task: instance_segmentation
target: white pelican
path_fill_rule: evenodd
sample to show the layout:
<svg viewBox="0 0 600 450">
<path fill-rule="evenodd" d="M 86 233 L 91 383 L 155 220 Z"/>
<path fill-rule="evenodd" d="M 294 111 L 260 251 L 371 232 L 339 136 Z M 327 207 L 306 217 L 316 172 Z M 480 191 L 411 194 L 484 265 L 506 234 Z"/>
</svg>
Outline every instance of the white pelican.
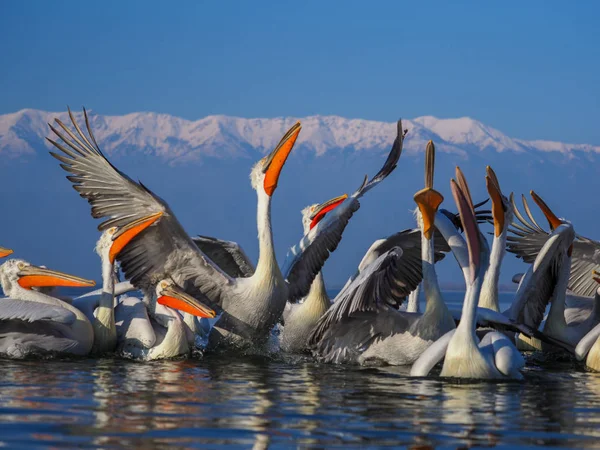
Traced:
<svg viewBox="0 0 600 450">
<path fill-rule="evenodd" d="M 35 266 L 23 260 L 11 259 L 0 266 L 0 283 L 7 299 L 0 299 L 0 353 L 8 357 L 21 358 L 31 354 L 62 354 L 87 355 L 92 348 L 94 336 L 91 324 L 82 312 L 68 303 L 34 290 L 33 287 L 65 286 L 78 287 L 95 286 L 95 282 L 63 273 Z"/>
<path fill-rule="evenodd" d="M 323 314 L 329 309 L 331 302 L 326 290 L 322 272 L 320 270 L 312 283 L 308 294 L 301 303 L 292 304 L 288 302 L 283 315 L 283 329 L 280 335 L 280 346 L 283 351 L 290 353 L 297 353 L 306 351 L 308 337 Z M 344 195 L 334 198 L 320 205 L 314 204 L 302 210 L 302 222 L 305 234 L 308 234 L 327 213 L 341 204 L 348 196 Z"/>
<path fill-rule="evenodd" d="M 113 166 L 101 152 L 90 128 L 87 113 L 83 110 L 89 137 L 82 131 L 69 110 L 75 132 L 55 119 L 66 135 L 49 125 L 54 132 L 66 145 L 47 139 L 64 154 L 51 153 L 71 175 L 68 179 L 74 183 L 74 188 L 91 204 L 93 218 L 108 218 L 99 226 L 100 230 L 122 225 L 152 214 L 163 213 L 159 220 L 130 242 L 118 255 L 122 270 L 133 285 L 147 291 L 153 289 L 157 280 L 172 279 L 194 297 L 210 302 L 211 306 L 224 310 L 209 336 L 209 347 L 214 349 L 222 345 L 251 346 L 264 342 L 274 324 L 279 320 L 288 298 L 299 298 L 306 295 L 314 278 L 329 255 L 329 250 L 335 248 L 341 237 L 342 227 L 334 227 L 327 233 L 314 240 L 303 256 L 296 261 L 287 282 L 279 269 L 275 256 L 270 217 L 271 199 L 275 191 L 282 168 L 297 139 L 301 127 L 298 122 L 288 131 L 271 154 L 259 161 L 252 170 L 251 180 L 258 197 L 257 220 L 259 240 L 259 258 L 255 273 L 247 278 L 231 277 L 224 272 L 194 244 L 166 203 L 141 184 L 133 181 Z"/>
<path fill-rule="evenodd" d="M 117 278 L 115 260 L 119 252 L 135 237 L 159 219 L 161 215 L 154 215 L 130 223 L 120 228 L 112 227 L 103 232 L 98 241 L 95 249 L 101 260 L 102 277 L 103 283 L 99 296 L 93 296 L 89 293 L 73 300 L 73 305 L 82 311 L 90 321 L 94 330 L 94 344 L 92 348 L 92 353 L 106 353 L 113 352 L 117 345 L 117 330 L 115 320 L 114 302 L 115 296 L 120 294 L 114 290 Z M 123 287 L 128 288 L 132 285 L 122 284 Z"/>
<path fill-rule="evenodd" d="M 391 238 L 377 244 L 378 252 L 367 252 L 360 265 L 358 273 L 339 294 L 335 303 L 321 319 L 309 339 L 309 345 L 317 357 L 325 362 L 366 364 L 383 362 L 393 365 L 411 365 L 429 345 L 455 326 L 451 315 L 443 301 L 436 278 L 434 265 L 436 257 L 433 238 L 437 211 L 443 197 L 433 189 L 434 147 L 430 140 L 426 150 L 426 188 L 414 195 L 422 217 L 422 233 L 411 230 L 398 233 Z M 421 280 L 420 263 L 422 267 L 423 288 L 426 300 L 426 311 L 422 314 L 398 311 L 397 307 Z"/>
<path fill-rule="evenodd" d="M 214 318 L 216 313 L 188 294 L 171 280 L 163 280 L 158 283 L 153 291 L 146 290 L 143 302 L 132 298 L 128 298 L 121 311 L 117 308 L 116 316 L 119 321 L 119 334 L 123 339 L 119 346 L 119 353 L 124 356 L 135 359 L 147 361 L 175 357 L 189 354 L 192 350 L 187 327 L 178 311 L 188 313 L 194 316 L 209 318 Z M 146 316 L 138 310 L 141 302 L 147 310 Z M 119 320 L 123 314 L 123 321 Z M 129 308 L 128 314 L 124 311 Z"/>
<path fill-rule="evenodd" d="M 492 246 L 489 258 L 489 265 L 485 270 L 485 274 L 478 303 L 479 307 L 487 308 L 500 313 L 498 296 L 500 291 L 498 286 L 501 266 L 504 258 L 509 225 L 511 224 L 513 216 L 513 211 L 511 205 L 506 197 L 502 193 L 498 179 L 491 167 L 487 165 L 486 170 L 486 186 L 489 195 L 492 201 L 492 214 L 494 229 Z"/>
<path fill-rule="evenodd" d="M 563 219 L 559 219 L 539 196 L 532 190 L 531 195 L 546 217 L 552 229 L 551 235 L 539 234 L 534 240 L 542 236 L 545 242 L 537 254 L 533 263 L 521 279 L 515 300 L 506 314 L 512 319 L 520 321 L 533 328 L 538 328 L 541 324 L 547 304 L 551 302 L 550 310 L 542 328 L 544 335 L 574 347 L 599 321 L 597 302 L 594 298 L 581 303 L 574 299 L 568 309 L 567 304 L 567 291 L 571 270 L 571 258 L 576 236 L 572 225 Z M 520 247 L 525 249 L 529 245 L 531 236 L 521 232 L 520 240 L 513 238 L 510 244 L 512 248 Z M 525 342 L 537 350 L 555 350 L 555 348 L 545 346 L 534 340 Z M 529 223 L 522 220 L 523 226 L 538 227 L 536 223 Z M 514 212 L 521 221 L 522 216 Z"/>
<path fill-rule="evenodd" d="M 313 205 L 302 210 L 304 235 L 300 242 L 289 250 L 284 266 L 283 272 L 290 286 L 294 286 L 299 283 L 303 283 L 304 274 L 296 269 L 302 258 L 324 257 L 318 254 L 335 250 L 337 243 L 332 242 L 327 249 L 322 246 L 315 246 L 314 243 L 323 240 L 327 241 L 341 235 L 351 217 L 360 207 L 360 197 L 387 178 L 395 169 L 401 155 L 407 130 L 403 130 L 401 119 L 397 124 L 397 136 L 383 166 L 371 180 L 366 177 L 359 188 L 350 197 L 343 195 L 319 205 Z M 278 344 L 286 352 L 299 352 L 305 350 L 307 337 L 318 320 L 330 305 L 320 270 L 312 284 L 306 300 L 302 303 L 295 303 L 298 299 L 293 290 L 283 314 L 284 329 Z M 199 236 L 193 240 L 199 248 L 228 275 L 234 277 L 251 277 L 254 273 L 254 267 L 238 244 L 209 237 Z M 310 252 L 317 252 L 315 256 L 310 256 Z M 309 256 L 304 256 L 307 251 Z"/>
<path fill-rule="evenodd" d="M 600 242 L 580 235 L 576 234 L 571 255 L 572 260 L 568 286 L 570 293 L 567 298 L 567 304 L 572 296 L 574 304 L 579 302 L 582 297 L 593 298 L 598 287 L 590 275 L 594 269 L 600 271 Z M 524 196 L 521 197 L 527 217 L 520 213 L 513 200 L 512 205 L 519 222 L 513 222 L 511 232 L 514 236 L 508 236 L 507 251 L 513 253 L 526 263 L 531 264 L 548 238 L 550 233 L 542 228 L 535 220 Z"/>
<path fill-rule="evenodd" d="M 415 363 L 411 369 L 411 376 L 426 376 L 434 365 L 444 358 L 441 376 L 450 377 L 483 379 L 500 378 L 512 378 L 521 379 L 520 369 L 526 364 L 523 358 L 509 338 L 498 332 L 488 332 L 480 342 L 476 334 L 476 324 L 477 304 L 480 294 L 483 275 L 486 269 L 485 258 L 485 250 L 481 249 L 485 240 L 479 231 L 467 185 L 459 180 L 461 187 L 453 179 L 450 186 L 457 205 L 465 233 L 468 251 L 468 265 L 462 267 L 467 282 L 467 286 L 461 319 L 457 329 L 449 332 L 427 349 Z"/>
<path fill-rule="evenodd" d="M 593 328 L 580 340 L 575 349 L 575 356 L 580 361 L 585 359 L 585 364 L 588 368 L 597 372 L 600 372 L 600 323 L 599 323 Z M 600 283 L 600 274 L 594 270 L 593 278 L 596 283 Z M 597 288 L 596 293 L 596 299 L 600 299 L 600 288 Z"/>
</svg>

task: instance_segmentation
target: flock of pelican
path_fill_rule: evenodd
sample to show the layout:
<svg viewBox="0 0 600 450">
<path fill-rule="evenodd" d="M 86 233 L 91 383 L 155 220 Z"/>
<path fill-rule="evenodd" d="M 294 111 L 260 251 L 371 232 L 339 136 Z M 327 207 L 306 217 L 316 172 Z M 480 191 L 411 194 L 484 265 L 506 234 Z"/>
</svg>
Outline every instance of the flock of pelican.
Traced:
<svg viewBox="0 0 600 450">
<path fill-rule="evenodd" d="M 93 218 L 102 219 L 96 250 L 101 262 L 102 288 L 73 299 L 58 295 L 58 287 L 92 287 L 95 282 L 12 258 L 0 265 L 0 283 L 6 297 L 0 300 L 0 355 L 15 358 L 56 355 L 116 355 L 141 360 L 172 358 L 198 351 L 211 352 L 261 350 L 308 354 L 325 363 L 350 364 L 383 364 L 411 366 L 410 375 L 483 379 L 506 378 L 520 379 L 525 362 L 521 351 L 570 353 L 593 370 L 600 370 L 600 275 L 595 270 L 600 261 L 600 243 L 577 235 L 571 223 L 558 217 L 533 190 L 531 196 L 549 222 L 549 232 L 536 222 L 524 196 L 522 214 L 511 196 L 507 199 L 493 170 L 487 166 L 485 179 L 492 210 L 480 210 L 485 202 L 474 204 L 465 177 L 458 167 L 450 188 L 458 213 L 439 208 L 445 199 L 434 187 L 435 146 L 430 140 L 425 151 L 425 187 L 415 194 L 417 227 L 375 241 L 367 251 L 357 269 L 334 299 L 328 297 L 321 269 L 338 244 L 363 195 L 384 180 L 397 167 L 406 133 L 399 120 L 394 144 L 381 170 L 371 179 L 366 177 L 356 192 L 306 207 L 302 212 L 303 237 L 290 251 L 281 269 L 275 257 L 271 219 L 271 202 L 285 163 L 302 129 L 299 122 L 289 129 L 272 152 L 254 165 L 249 178 L 257 195 L 258 260 L 255 266 L 237 243 L 204 236 L 189 237 L 165 201 L 115 167 L 99 149 L 84 108 L 86 133 L 69 110 L 72 127 L 55 118 L 50 141 L 56 149 L 52 154 L 77 192 L 90 203 Z M 449 310 L 437 281 L 435 264 L 451 252 L 463 273 L 466 289 L 462 311 Z M 499 311 L 499 275 L 506 250 L 530 264 L 527 272 L 513 277 L 520 284 L 509 309 Z M 478 225 L 487 222 L 493 224 L 491 248 Z M 13 250 L 0 248 L 0 257 L 8 257 Z M 425 310 L 420 310 L 419 293 L 425 298 Z M 118 281 L 120 271 L 128 281 Z"/>
</svg>

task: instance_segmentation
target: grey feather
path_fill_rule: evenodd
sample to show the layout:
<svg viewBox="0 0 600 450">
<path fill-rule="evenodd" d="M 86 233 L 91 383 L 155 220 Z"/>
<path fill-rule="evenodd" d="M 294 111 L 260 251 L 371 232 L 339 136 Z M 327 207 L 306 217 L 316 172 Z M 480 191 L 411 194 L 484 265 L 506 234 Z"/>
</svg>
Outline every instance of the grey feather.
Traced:
<svg viewBox="0 0 600 450">
<path fill-rule="evenodd" d="M 300 242 L 289 250 L 282 271 L 289 287 L 289 301 L 294 302 L 306 296 L 315 277 L 320 271 L 331 252 L 335 251 L 342 238 L 343 233 L 351 217 L 360 207 L 359 199 L 367 192 L 388 177 L 395 169 L 402 152 L 405 132 L 402 128 L 402 123 L 400 119 L 397 124 L 397 135 L 387 158 L 379 172 L 369 181 L 367 176 L 357 191 L 331 212 L 308 233 L 304 236 Z"/>
<path fill-rule="evenodd" d="M 50 321 L 66 325 L 70 325 L 76 321 L 76 317 L 74 313 L 62 307 L 43 304 L 37 302 L 14 299 L 4 298 L 0 300 L 0 321 L 4 321 L 17 320 L 27 322 Z"/>
<path fill-rule="evenodd" d="M 85 123 L 90 137 L 86 138 L 69 109 L 70 119 L 77 132 L 70 131 L 59 119 L 55 120 L 65 133 L 50 125 L 51 129 L 65 144 L 47 139 L 67 156 L 50 153 L 62 162 L 61 167 L 72 175 L 68 177 L 82 197 L 88 201 L 92 208 L 92 217 L 106 219 L 98 227 L 101 232 L 113 226 L 123 226 L 135 220 L 159 213 L 164 214 L 157 222 L 134 238 L 118 255 L 124 275 L 138 288 L 148 287 L 165 278 L 173 278 L 178 284 L 184 284 L 189 294 L 209 302 L 214 307 L 220 307 L 224 293 L 233 281 L 201 252 L 185 231 L 165 201 L 146 188 L 141 182 L 137 183 L 113 166 L 102 153 L 92 133 L 87 114 L 84 108 Z"/>
<path fill-rule="evenodd" d="M 222 240 L 212 237 L 198 235 L 192 239 L 201 251 L 205 254 L 226 273 L 233 278 L 246 278 L 252 276 L 255 271 L 255 267 L 245 253 L 240 245 L 235 242 Z"/>
</svg>

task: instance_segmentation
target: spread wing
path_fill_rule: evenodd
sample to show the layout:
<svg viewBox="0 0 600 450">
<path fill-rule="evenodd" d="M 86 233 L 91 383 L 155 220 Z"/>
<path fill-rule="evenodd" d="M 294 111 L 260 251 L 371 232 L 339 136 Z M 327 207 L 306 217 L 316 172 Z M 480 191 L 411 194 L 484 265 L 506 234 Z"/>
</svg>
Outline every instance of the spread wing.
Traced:
<svg viewBox="0 0 600 450">
<path fill-rule="evenodd" d="M 61 153 L 51 152 L 52 156 L 59 160 L 63 169 L 72 175 L 66 176 L 73 184 L 74 189 L 91 204 L 93 217 L 106 219 L 97 227 L 101 231 L 114 226 L 121 226 L 154 214 L 163 213 L 158 221 L 138 235 L 120 252 L 118 258 L 125 276 L 138 288 L 148 287 L 165 278 L 172 278 L 185 287 L 186 291 L 202 300 L 209 300 L 212 305 L 219 307 L 222 303 L 222 298 L 233 281 L 202 253 L 187 234 L 165 201 L 146 188 L 143 184 L 137 183 L 113 166 L 102 153 L 91 130 L 87 114 L 84 109 L 85 121 L 89 137 L 84 134 L 69 109 L 71 121 L 75 131 L 71 130 L 59 120 L 54 119 L 60 130 L 50 125 L 50 127 L 63 143 L 48 139 Z"/>
<path fill-rule="evenodd" d="M 255 271 L 255 267 L 245 253 L 240 245 L 235 242 L 230 241 L 226 241 L 211 237 L 198 235 L 192 238 L 193 241 L 204 254 L 206 255 L 226 273 L 233 278 L 246 278 L 252 276 Z"/>
<path fill-rule="evenodd" d="M 283 269 L 283 273 L 288 283 L 289 291 L 289 301 L 294 302 L 306 295 L 315 276 L 319 273 L 329 256 L 337 247 L 342 238 L 343 233 L 351 217 L 360 207 L 359 199 L 367 192 L 380 183 L 393 172 L 401 155 L 406 132 L 402 128 L 401 119 L 397 124 L 397 135 L 386 160 L 380 171 L 369 181 L 366 176 L 359 189 L 339 206 L 329 213 L 308 233 L 304 236 L 300 242 L 289 250 Z"/>
<path fill-rule="evenodd" d="M 76 320 L 75 314 L 68 310 L 59 306 L 48 305 L 35 302 L 8 298 L 0 299 L 0 321 L 6 321 L 17 320 L 25 322 L 30 322 L 49 321 L 67 325 L 73 324 Z"/>
<path fill-rule="evenodd" d="M 309 347 L 318 355 L 328 360 L 338 360 L 346 353 L 357 352 L 375 338 L 388 336 L 400 328 L 405 329 L 408 323 L 402 314 L 390 314 L 390 309 L 397 309 L 407 295 L 416 288 L 420 280 L 413 266 L 414 262 L 409 258 L 404 259 L 403 248 L 394 247 L 381 255 L 359 273 L 357 277 L 340 292 L 331 308 L 322 316 L 309 339 Z M 359 327 L 363 332 L 358 332 Z"/>
<path fill-rule="evenodd" d="M 507 251 L 512 253 L 527 263 L 532 263 L 551 234 L 538 225 L 531 212 L 524 196 L 522 196 L 523 206 L 526 213 L 526 217 L 520 212 L 511 196 L 512 205 L 518 222 L 514 221 L 509 231 L 514 235 L 507 237 Z M 568 287 L 575 294 L 588 297 L 594 296 L 598 285 L 591 276 L 593 271 L 600 269 L 600 242 L 578 235 L 573 243 L 572 262 Z"/>
<path fill-rule="evenodd" d="M 528 269 L 520 283 L 515 299 L 506 314 L 512 321 L 526 325 L 534 329 L 538 329 L 548 304 L 551 300 L 557 287 L 558 278 L 562 265 L 566 263 L 565 253 L 567 249 L 561 236 L 572 242 L 574 232 L 571 225 L 563 224 L 556 229 L 544 245 L 533 263 Z"/>
<path fill-rule="evenodd" d="M 351 283 L 359 274 L 375 260 L 395 247 L 401 248 L 403 252 L 402 258 L 403 258 L 402 270 L 412 269 L 414 282 L 418 279 L 417 286 L 422 278 L 421 243 L 421 231 L 418 229 L 407 229 L 394 234 L 386 238 L 375 241 L 366 253 L 359 265 L 357 273 L 350 280 Z M 449 252 L 450 248 L 443 237 L 440 233 L 434 233 L 434 240 L 435 262 L 442 260 L 445 256 L 445 253 Z"/>
</svg>

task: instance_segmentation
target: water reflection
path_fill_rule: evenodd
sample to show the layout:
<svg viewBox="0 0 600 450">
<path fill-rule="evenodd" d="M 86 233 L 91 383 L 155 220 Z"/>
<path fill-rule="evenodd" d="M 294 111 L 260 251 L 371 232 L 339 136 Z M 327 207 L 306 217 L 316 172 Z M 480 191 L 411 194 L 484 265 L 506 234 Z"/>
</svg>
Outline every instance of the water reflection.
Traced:
<svg viewBox="0 0 600 450">
<path fill-rule="evenodd" d="M 3 361 L 0 372 L 0 444 L 10 447 L 38 445 L 57 446 L 72 445 L 98 447 L 130 446 L 161 447 L 171 443 L 185 448 L 234 444 L 244 448 L 262 449 L 295 445 L 303 447 L 403 445 L 408 447 L 449 446 L 478 447 L 548 445 L 594 447 L 599 434 L 600 375 L 586 372 L 572 363 L 529 362 L 525 382 L 479 383 L 454 383 L 437 379 L 411 379 L 403 368 L 361 368 L 320 365 L 309 361 L 274 361 L 258 358 L 229 358 L 211 357 L 206 359 L 143 363 L 115 360 Z"/>
</svg>

